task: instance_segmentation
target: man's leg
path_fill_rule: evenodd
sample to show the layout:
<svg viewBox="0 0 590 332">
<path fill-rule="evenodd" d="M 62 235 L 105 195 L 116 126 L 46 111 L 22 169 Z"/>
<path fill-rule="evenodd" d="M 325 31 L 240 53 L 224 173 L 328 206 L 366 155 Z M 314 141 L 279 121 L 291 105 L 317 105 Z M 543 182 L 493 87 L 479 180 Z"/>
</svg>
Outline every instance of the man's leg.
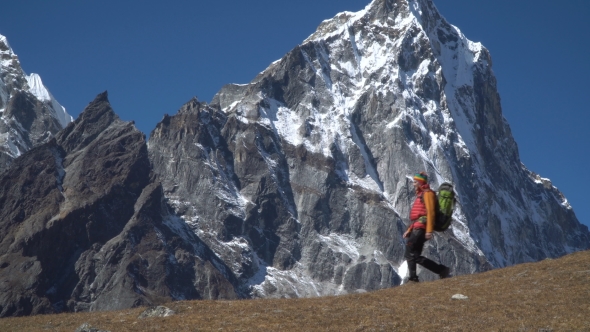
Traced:
<svg viewBox="0 0 590 332">
<path fill-rule="evenodd" d="M 442 264 L 439 264 L 421 255 L 425 241 L 426 242 L 424 229 L 414 229 L 408 239 L 406 246 L 406 252 L 405 257 L 407 261 L 410 278 L 409 280 L 418 281 L 418 278 L 416 272 L 416 264 L 420 265 L 434 273 L 439 275 L 441 279 L 449 277 L 450 269 Z"/>
<path fill-rule="evenodd" d="M 437 263 L 421 255 L 421 251 L 415 259 L 415 263 L 419 264 L 420 265 L 434 273 L 440 275 L 438 276 L 442 279 L 449 277 L 450 271 L 450 269 L 444 265 L 440 264 Z"/>
<path fill-rule="evenodd" d="M 409 237 L 406 244 L 405 257 L 407 261 L 409 276 L 409 281 L 419 281 L 416 273 L 416 265 L 419 261 L 421 257 L 421 254 L 425 240 L 425 231 L 421 229 L 413 229 Z"/>
<path fill-rule="evenodd" d="M 416 263 L 433 272 L 434 273 L 442 276 L 443 272 L 445 272 L 446 266 L 437 263 L 423 256 L 419 256 L 416 260 Z M 447 274 L 448 276 L 448 271 Z"/>
</svg>

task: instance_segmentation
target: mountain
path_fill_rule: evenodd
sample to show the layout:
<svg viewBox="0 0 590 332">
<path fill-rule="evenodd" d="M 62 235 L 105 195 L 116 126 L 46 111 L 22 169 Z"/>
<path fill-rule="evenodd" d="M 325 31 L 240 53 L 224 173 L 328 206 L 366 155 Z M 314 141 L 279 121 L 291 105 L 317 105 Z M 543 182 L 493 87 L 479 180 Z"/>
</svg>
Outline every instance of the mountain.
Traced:
<svg viewBox="0 0 590 332">
<path fill-rule="evenodd" d="M 39 74 L 26 75 L 22 69 L 18 58 L 9 45 L 6 38 L 0 34 L 0 173 L 4 171 L 16 157 L 29 150 L 34 146 L 46 142 L 73 119 L 51 94 L 43 84 Z"/>
<path fill-rule="evenodd" d="M 590 247 L 590 231 L 579 223 L 566 198 L 547 180 L 527 170 L 519 158 L 517 145 L 503 116 L 489 52 L 480 44 L 472 42 L 440 16 L 431 0 L 374 0 L 363 11 L 341 13 L 319 25 L 318 30 L 247 84 L 224 86 L 209 104 L 193 98 L 172 116 L 166 114 L 147 139 L 132 123 L 120 120 L 111 108 L 106 92 L 97 96 L 73 123 L 16 158 L 0 177 L 0 317 L 66 311 L 110 310 L 186 299 L 293 298 L 364 292 L 400 285 L 406 275 L 403 234 L 408 225 L 409 208 L 413 200 L 412 174 L 425 169 L 435 189 L 442 182 L 453 182 L 459 201 L 452 230 L 434 235 L 423 253 L 451 267 L 454 275 L 475 273 L 510 265 L 561 256 Z M 422 281 L 436 278 L 428 271 L 418 270 Z"/>
<path fill-rule="evenodd" d="M 426 169 L 434 188 L 446 181 L 454 184 L 460 203 L 451 232 L 438 234 L 424 251 L 452 268 L 455 275 L 559 256 L 590 247 L 589 229 L 579 223 L 566 199 L 551 183 L 526 169 L 519 159 L 517 145 L 502 114 L 490 53 L 480 44 L 469 41 L 459 30 L 444 20 L 430 0 L 375 0 L 359 13 L 344 12 L 322 23 L 315 33 L 281 59 L 270 65 L 249 84 L 225 86 L 208 105 L 193 99 L 174 116 L 166 116 L 149 137 L 149 153 L 156 172 L 160 175 L 165 194 L 177 212 L 218 255 L 255 297 L 295 297 L 337 294 L 395 286 L 405 275 L 402 234 L 408 225 L 409 208 L 414 197 L 411 174 Z M 422 278 L 428 280 L 435 276 L 423 271 Z"/>
</svg>

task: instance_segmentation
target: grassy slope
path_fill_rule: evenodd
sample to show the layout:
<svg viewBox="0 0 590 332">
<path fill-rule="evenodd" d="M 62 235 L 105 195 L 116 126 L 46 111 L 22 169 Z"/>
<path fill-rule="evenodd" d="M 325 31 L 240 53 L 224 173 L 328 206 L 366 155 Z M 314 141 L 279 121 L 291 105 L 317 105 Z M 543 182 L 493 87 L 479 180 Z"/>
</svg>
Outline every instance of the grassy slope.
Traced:
<svg viewBox="0 0 590 332">
<path fill-rule="evenodd" d="M 96 328 L 113 331 L 329 331 L 446 331 L 590 331 L 590 251 L 576 253 L 557 259 L 519 265 L 478 274 L 403 286 L 369 293 L 332 297 L 301 299 L 223 301 L 187 301 L 171 303 L 167 306 L 178 312 L 173 317 L 138 319 L 139 314 L 146 308 L 138 308 L 121 311 L 50 315 L 0 319 L 0 331 L 73 331 L 85 322 Z M 459 293 L 468 296 L 468 300 L 451 300 L 452 295 Z"/>
</svg>

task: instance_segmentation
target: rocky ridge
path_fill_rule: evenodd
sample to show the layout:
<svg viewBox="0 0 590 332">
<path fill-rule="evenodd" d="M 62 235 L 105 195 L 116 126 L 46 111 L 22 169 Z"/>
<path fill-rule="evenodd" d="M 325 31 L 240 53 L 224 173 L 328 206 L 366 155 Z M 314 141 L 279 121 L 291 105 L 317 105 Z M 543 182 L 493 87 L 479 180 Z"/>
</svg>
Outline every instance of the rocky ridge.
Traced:
<svg viewBox="0 0 590 332">
<path fill-rule="evenodd" d="M 144 135 L 132 123 L 122 121 L 114 114 L 104 92 L 94 100 L 77 119 L 48 142 L 34 148 L 15 160 L 13 166 L 0 176 L 0 201 L 3 207 L 0 213 L 0 277 L 1 282 L 0 316 L 26 315 L 67 311 L 110 310 L 184 299 L 238 298 L 236 283 L 221 261 L 187 228 L 186 224 L 170 212 L 163 199 L 162 187 L 152 174 Z"/>
</svg>

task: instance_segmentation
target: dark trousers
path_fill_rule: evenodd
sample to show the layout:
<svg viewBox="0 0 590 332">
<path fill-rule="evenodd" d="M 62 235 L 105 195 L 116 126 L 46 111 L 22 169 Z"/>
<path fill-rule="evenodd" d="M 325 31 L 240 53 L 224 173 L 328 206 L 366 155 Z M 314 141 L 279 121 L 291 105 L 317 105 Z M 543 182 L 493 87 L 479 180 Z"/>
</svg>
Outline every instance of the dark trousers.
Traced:
<svg viewBox="0 0 590 332">
<path fill-rule="evenodd" d="M 426 240 L 425 235 L 425 229 L 413 229 L 407 240 L 405 253 L 405 257 L 407 261 L 410 279 L 411 280 L 417 280 L 416 269 L 416 264 L 419 264 L 434 273 L 439 274 L 445 269 L 445 265 L 438 264 L 431 260 L 421 255 Z"/>
</svg>

